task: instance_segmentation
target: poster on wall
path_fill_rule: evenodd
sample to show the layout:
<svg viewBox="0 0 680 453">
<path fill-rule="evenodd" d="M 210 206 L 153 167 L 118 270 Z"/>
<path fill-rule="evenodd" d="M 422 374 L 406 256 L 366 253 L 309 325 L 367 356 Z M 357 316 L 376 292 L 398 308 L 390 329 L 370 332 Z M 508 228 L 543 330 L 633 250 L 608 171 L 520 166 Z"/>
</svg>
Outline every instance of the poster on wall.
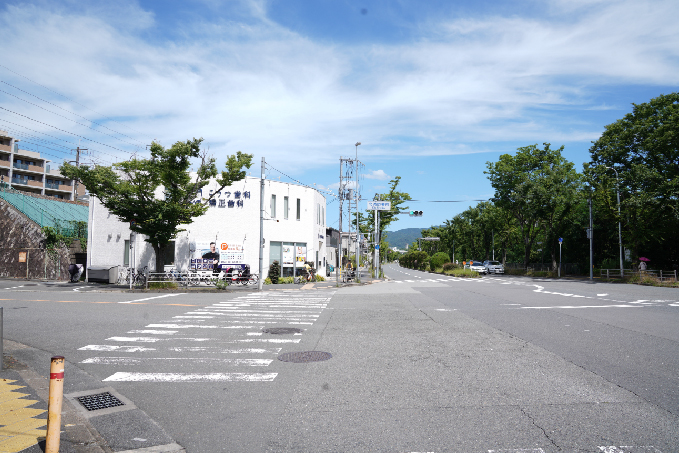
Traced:
<svg viewBox="0 0 680 453">
<path fill-rule="evenodd" d="M 283 266 L 293 266 L 294 264 L 294 247 L 291 245 L 283 245 L 282 248 L 282 258 Z"/>
<path fill-rule="evenodd" d="M 243 269 L 245 266 L 244 248 L 243 244 L 232 242 L 224 242 L 217 240 L 215 241 L 193 241 L 190 245 L 191 254 L 190 261 L 190 269 L 197 271 L 210 271 L 217 272 L 231 268 L 239 268 Z"/>
<path fill-rule="evenodd" d="M 297 246 L 296 249 L 296 261 L 303 264 L 306 260 L 307 250 L 306 246 Z"/>
</svg>

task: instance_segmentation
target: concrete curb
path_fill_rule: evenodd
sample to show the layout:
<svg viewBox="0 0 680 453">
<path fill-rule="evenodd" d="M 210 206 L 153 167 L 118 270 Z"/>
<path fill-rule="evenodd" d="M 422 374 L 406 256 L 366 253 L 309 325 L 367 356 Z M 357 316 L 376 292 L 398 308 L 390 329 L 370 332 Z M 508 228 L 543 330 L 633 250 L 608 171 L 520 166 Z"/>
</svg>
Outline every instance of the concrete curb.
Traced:
<svg viewBox="0 0 680 453">
<path fill-rule="evenodd" d="M 66 364 L 65 388 L 62 409 L 62 429 L 60 453 L 77 453 L 150 452 L 181 452 L 185 449 L 178 445 L 160 426 L 143 411 L 132 404 L 125 411 L 115 412 L 105 410 L 100 414 L 85 416 L 83 412 L 84 408 L 76 407 L 75 399 L 68 396 L 84 394 L 95 394 L 107 385 L 103 382 L 85 372 L 67 360 Z M 45 405 L 49 399 L 49 381 L 46 376 L 49 372 L 50 357 L 54 354 L 9 340 L 4 340 L 4 354 L 14 359 L 16 371 L 28 386 L 32 388 Z M 144 442 L 137 448 L 141 438 Z"/>
</svg>

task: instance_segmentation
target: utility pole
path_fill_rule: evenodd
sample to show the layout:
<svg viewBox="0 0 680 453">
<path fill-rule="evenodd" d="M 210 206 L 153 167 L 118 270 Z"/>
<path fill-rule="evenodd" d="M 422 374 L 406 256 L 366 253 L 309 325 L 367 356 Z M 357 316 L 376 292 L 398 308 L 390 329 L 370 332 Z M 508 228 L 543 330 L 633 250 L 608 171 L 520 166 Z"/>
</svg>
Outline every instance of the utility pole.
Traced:
<svg viewBox="0 0 680 453">
<path fill-rule="evenodd" d="M 344 194 L 342 171 L 343 160 L 341 156 L 340 161 L 340 182 L 338 195 L 339 205 L 339 232 L 337 257 L 336 274 L 336 286 L 339 286 L 339 282 L 340 274 L 342 270 L 342 209 Z"/>
<path fill-rule="evenodd" d="M 261 167 L 260 196 L 260 225 L 259 248 L 259 268 L 258 291 L 263 291 L 263 282 L 264 278 L 263 273 L 263 262 L 264 238 L 263 234 L 264 216 L 264 202 L 265 186 L 264 182 L 265 176 L 265 158 L 262 156 Z"/>
<path fill-rule="evenodd" d="M 356 213 L 356 236 L 357 239 L 356 244 L 356 251 L 355 255 L 357 276 L 361 279 L 359 271 L 360 259 L 359 251 L 360 253 L 359 236 L 360 231 L 359 228 L 359 202 L 358 179 L 359 168 L 358 153 L 358 146 L 361 145 L 361 142 L 356 142 L 355 147 L 355 182 L 356 180 L 355 189 L 355 195 L 356 199 L 355 203 Z"/>
<path fill-rule="evenodd" d="M 72 201 L 77 201 L 78 191 L 78 179 L 74 180 L 74 188 L 73 197 Z M 79 168 L 79 162 L 80 152 L 82 151 L 86 151 L 89 149 L 82 149 L 78 146 L 76 150 L 76 167 Z"/>
<path fill-rule="evenodd" d="M 589 206 L 589 229 L 590 251 L 590 281 L 593 282 L 593 229 L 592 206 L 592 198 L 589 198 L 588 202 Z"/>
</svg>

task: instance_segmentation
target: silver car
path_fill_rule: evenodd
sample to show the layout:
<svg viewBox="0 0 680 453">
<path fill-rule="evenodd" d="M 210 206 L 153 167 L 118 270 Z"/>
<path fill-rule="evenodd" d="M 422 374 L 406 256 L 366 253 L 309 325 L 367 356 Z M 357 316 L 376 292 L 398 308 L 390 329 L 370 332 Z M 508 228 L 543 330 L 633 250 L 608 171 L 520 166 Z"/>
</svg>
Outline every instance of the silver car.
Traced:
<svg viewBox="0 0 680 453">
<path fill-rule="evenodd" d="M 487 273 L 494 274 L 504 274 L 504 269 L 503 264 L 497 261 L 486 261 L 485 260 L 484 265 L 487 270 Z"/>
<path fill-rule="evenodd" d="M 470 264 L 469 269 L 473 271 L 477 271 L 479 273 L 484 274 L 488 273 L 487 268 L 484 266 L 482 262 L 476 261 L 472 261 Z"/>
</svg>

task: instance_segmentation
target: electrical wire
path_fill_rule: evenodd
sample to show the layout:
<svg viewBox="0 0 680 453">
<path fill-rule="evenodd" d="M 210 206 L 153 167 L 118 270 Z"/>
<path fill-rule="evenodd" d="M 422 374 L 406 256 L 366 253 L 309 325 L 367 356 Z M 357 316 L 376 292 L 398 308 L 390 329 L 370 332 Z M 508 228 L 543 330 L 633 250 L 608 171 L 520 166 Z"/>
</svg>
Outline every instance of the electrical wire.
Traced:
<svg viewBox="0 0 680 453">
<path fill-rule="evenodd" d="M 122 152 L 127 153 L 127 151 L 105 144 L 71 132 L 62 129 L 57 127 L 34 119 L 22 114 L 13 111 L 0 106 L 0 109 L 4 110 L 27 119 L 53 128 L 60 131 L 80 138 L 91 142 L 111 148 Z M 114 158 L 117 156 L 110 154 L 103 151 L 97 151 L 104 154 L 106 154 Z"/>
<path fill-rule="evenodd" d="M 1 64 L 0 63 L 0 67 L 4 68 L 9 71 L 43 88 L 60 96 L 97 114 L 109 120 L 125 126 L 130 129 L 142 135 L 142 133 L 127 125 L 125 125 L 94 110 L 69 98 L 68 97 L 49 88 L 9 68 Z"/>
<path fill-rule="evenodd" d="M 139 145 L 132 144 L 112 135 L 102 131 L 99 131 L 85 124 L 80 123 L 77 121 L 47 109 L 41 106 L 21 98 L 13 94 L 7 92 L 1 89 L 0 92 L 7 94 L 16 98 L 22 101 L 37 107 L 48 112 L 75 123 L 81 126 L 86 127 L 94 131 L 108 136 L 115 139 L 119 140 L 124 143 L 131 146 L 138 147 L 139 149 Z"/>
</svg>

